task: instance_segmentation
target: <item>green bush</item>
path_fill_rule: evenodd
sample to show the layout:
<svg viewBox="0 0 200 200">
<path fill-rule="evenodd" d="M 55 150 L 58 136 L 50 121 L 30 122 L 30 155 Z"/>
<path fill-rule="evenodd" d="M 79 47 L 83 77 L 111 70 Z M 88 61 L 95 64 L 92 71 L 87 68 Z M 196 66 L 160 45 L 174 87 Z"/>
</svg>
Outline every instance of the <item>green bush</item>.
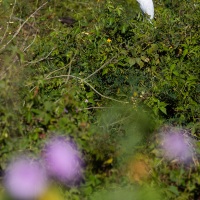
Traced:
<svg viewBox="0 0 200 200">
<path fill-rule="evenodd" d="M 155 18 L 151 23 L 142 15 L 138 5 L 135 1 L 111 1 L 105 0 L 93 1 L 85 0 L 80 2 L 70 1 L 65 2 L 58 0 L 43 4 L 38 1 L 31 1 L 25 4 L 22 0 L 14 1 L 2 1 L 0 10 L 2 18 L 1 25 L 3 31 L 0 37 L 0 97 L 0 169 L 5 169 L 7 161 L 16 154 L 28 151 L 32 153 L 39 154 L 41 146 L 47 137 L 55 132 L 61 133 L 72 136 L 83 151 L 87 165 L 85 184 L 78 190 L 62 188 L 63 196 L 69 199 L 88 199 L 92 193 L 114 182 L 122 186 L 132 184 L 127 181 L 122 169 L 122 165 L 126 165 L 126 159 L 122 159 L 124 155 L 123 147 L 131 145 L 126 150 L 127 155 L 131 155 L 138 151 L 144 152 L 151 157 L 154 168 L 151 179 L 147 184 L 160 186 L 167 199 L 195 199 L 198 195 L 199 180 L 197 175 L 199 171 L 199 167 L 191 169 L 194 175 L 190 175 L 189 171 L 175 164 L 163 162 L 156 156 L 157 146 L 156 140 L 151 140 L 159 125 L 166 123 L 185 127 L 191 129 L 191 133 L 198 136 L 199 128 L 199 94 L 200 90 L 199 81 L 199 55 L 200 51 L 199 22 L 200 10 L 198 1 L 155 1 Z M 57 19 L 67 16 L 75 18 L 76 22 L 70 27 L 60 23 Z M 138 137 L 129 135 L 135 127 L 142 134 Z M 143 127 L 138 124 L 136 118 L 148 125 Z M 44 5 L 31 17 L 30 16 L 41 5 Z M 135 141 L 133 149 L 131 141 Z M 23 24 L 28 17 L 30 18 L 27 22 Z M 195 151 L 199 152 L 198 146 Z"/>
</svg>

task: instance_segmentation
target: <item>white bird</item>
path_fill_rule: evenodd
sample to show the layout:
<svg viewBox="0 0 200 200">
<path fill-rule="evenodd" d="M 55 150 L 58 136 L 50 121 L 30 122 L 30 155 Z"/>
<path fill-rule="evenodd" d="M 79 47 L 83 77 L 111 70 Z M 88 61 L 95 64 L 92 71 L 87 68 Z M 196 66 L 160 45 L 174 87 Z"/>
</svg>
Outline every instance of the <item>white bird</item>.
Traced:
<svg viewBox="0 0 200 200">
<path fill-rule="evenodd" d="M 143 13 L 144 13 L 150 16 L 150 19 L 153 19 L 154 17 L 154 5 L 152 0 L 137 0 L 137 1 L 140 5 L 140 7 Z"/>
</svg>

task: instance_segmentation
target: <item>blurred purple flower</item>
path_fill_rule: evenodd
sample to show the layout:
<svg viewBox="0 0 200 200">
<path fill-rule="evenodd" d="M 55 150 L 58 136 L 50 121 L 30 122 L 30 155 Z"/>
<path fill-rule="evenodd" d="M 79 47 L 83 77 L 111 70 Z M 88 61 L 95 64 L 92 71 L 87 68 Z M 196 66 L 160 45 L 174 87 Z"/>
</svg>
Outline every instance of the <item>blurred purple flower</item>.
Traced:
<svg viewBox="0 0 200 200">
<path fill-rule="evenodd" d="M 64 112 L 67 114 L 70 112 L 65 108 L 64 107 Z"/>
<path fill-rule="evenodd" d="M 178 159 L 179 161 L 186 162 L 192 159 L 193 148 L 190 140 L 189 137 L 184 136 L 183 132 L 184 130 L 176 128 L 170 127 L 168 130 L 163 132 L 163 137 L 162 146 L 164 151 L 164 155 L 167 159 L 171 160 L 174 159 Z"/>
<path fill-rule="evenodd" d="M 58 136 L 49 140 L 46 145 L 43 151 L 43 158 L 48 172 L 50 176 L 55 177 L 55 178 L 69 186 L 74 186 L 78 184 L 79 184 L 83 177 L 83 161 L 81 158 L 80 152 L 78 151 L 76 146 L 75 143 L 68 139 L 62 136 Z"/>
<path fill-rule="evenodd" d="M 36 198 L 38 196 L 44 191 L 47 185 L 47 180 L 46 171 L 42 164 L 38 161 L 30 158 L 20 158 L 16 160 L 12 162 L 11 162 L 6 170 L 4 180 L 4 184 L 7 191 L 10 195 L 16 199 L 25 200 Z"/>
</svg>

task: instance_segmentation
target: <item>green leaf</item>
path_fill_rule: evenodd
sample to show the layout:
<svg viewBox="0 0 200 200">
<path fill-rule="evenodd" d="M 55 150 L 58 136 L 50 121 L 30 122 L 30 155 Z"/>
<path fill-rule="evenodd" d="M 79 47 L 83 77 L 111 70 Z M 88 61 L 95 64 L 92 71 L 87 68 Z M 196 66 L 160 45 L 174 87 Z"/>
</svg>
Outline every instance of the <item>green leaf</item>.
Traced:
<svg viewBox="0 0 200 200">
<path fill-rule="evenodd" d="M 163 113 L 167 115 L 166 108 L 164 107 L 159 107 L 159 108 Z"/>
<path fill-rule="evenodd" d="M 94 96 L 94 92 L 92 91 L 90 92 L 89 92 L 86 94 L 87 98 L 90 98 Z"/>
<path fill-rule="evenodd" d="M 133 66 L 136 62 L 135 58 L 128 58 L 128 62 L 130 66 Z"/>
<path fill-rule="evenodd" d="M 109 70 L 109 68 L 104 68 L 102 74 L 103 75 L 107 74 Z"/>
<path fill-rule="evenodd" d="M 179 72 L 177 71 L 173 71 L 173 73 L 174 75 L 179 76 Z"/>
<path fill-rule="evenodd" d="M 145 67 L 144 66 L 144 62 L 139 58 L 136 58 L 136 61 L 137 63 L 140 67 L 141 68 Z"/>
<path fill-rule="evenodd" d="M 177 187 L 172 185 L 173 186 L 171 186 L 168 188 L 169 190 L 170 191 L 178 196 L 180 193 L 181 192 L 179 192 Z"/>
<path fill-rule="evenodd" d="M 170 66 L 170 70 L 171 72 L 175 69 L 176 65 L 177 64 L 173 64 Z"/>
</svg>

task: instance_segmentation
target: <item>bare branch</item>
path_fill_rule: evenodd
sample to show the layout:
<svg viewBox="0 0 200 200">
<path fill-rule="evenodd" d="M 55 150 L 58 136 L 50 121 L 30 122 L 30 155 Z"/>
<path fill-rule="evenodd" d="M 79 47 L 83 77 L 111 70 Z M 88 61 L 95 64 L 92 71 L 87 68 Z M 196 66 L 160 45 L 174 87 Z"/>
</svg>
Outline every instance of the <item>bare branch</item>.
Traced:
<svg viewBox="0 0 200 200">
<path fill-rule="evenodd" d="M 47 78 L 45 79 L 48 80 L 58 78 L 70 77 L 76 79 L 77 79 L 83 82 L 87 85 L 95 92 L 102 97 L 106 99 L 107 99 L 121 103 L 130 103 L 128 102 L 122 101 L 109 97 L 106 96 L 97 91 L 91 84 L 86 81 L 84 81 L 86 80 L 79 77 L 71 75 L 58 75 L 60 76 L 56 76 Z"/>
<path fill-rule="evenodd" d="M 10 40 L 4 45 L 3 46 L 0 50 L 0 52 L 6 48 L 8 44 L 9 45 L 12 41 L 19 33 L 23 27 L 31 17 L 32 17 L 43 7 L 48 3 L 48 1 L 43 4 L 32 13 L 20 26 L 16 32 Z"/>
<path fill-rule="evenodd" d="M 112 62 L 113 59 L 117 57 L 118 56 L 115 56 L 113 57 L 102 65 L 102 66 L 91 74 L 87 77 L 83 80 L 85 80 L 89 79 L 91 77 L 105 67 Z"/>
<path fill-rule="evenodd" d="M 23 49 L 23 53 L 24 52 L 29 48 L 30 48 L 35 41 L 37 34 L 35 34 L 33 40 L 27 47 Z"/>
<path fill-rule="evenodd" d="M 9 27 L 12 17 L 14 10 L 17 0 L 15 0 L 14 4 L 12 8 L 11 14 L 10 15 L 8 23 L 7 21 L 7 26 L 3 36 L 0 42 L 0 45 L 2 43 L 5 37 L 7 32 L 8 32 Z"/>
<path fill-rule="evenodd" d="M 97 109 L 106 109 L 111 107 L 88 107 L 86 108 L 78 109 L 78 111 L 88 110 Z"/>
<path fill-rule="evenodd" d="M 54 47 L 48 54 L 48 55 L 38 60 L 30 62 L 25 62 L 27 63 L 23 66 L 26 66 L 30 64 L 35 64 L 42 61 L 47 59 L 50 55 L 56 48 Z"/>
<path fill-rule="evenodd" d="M 70 67 L 77 53 L 75 53 L 73 57 L 69 63 L 65 66 L 55 70 L 49 73 L 45 78 L 47 78 L 54 73 L 66 68 L 67 67 L 69 66 Z M 68 69 L 70 70 L 68 74 L 69 76 L 71 69 Z"/>
<path fill-rule="evenodd" d="M 71 65 L 77 53 L 75 53 L 69 64 L 69 68 L 68 75 L 70 75 L 71 71 Z M 68 76 L 66 81 L 66 85 L 68 82 L 70 77 Z"/>
</svg>

